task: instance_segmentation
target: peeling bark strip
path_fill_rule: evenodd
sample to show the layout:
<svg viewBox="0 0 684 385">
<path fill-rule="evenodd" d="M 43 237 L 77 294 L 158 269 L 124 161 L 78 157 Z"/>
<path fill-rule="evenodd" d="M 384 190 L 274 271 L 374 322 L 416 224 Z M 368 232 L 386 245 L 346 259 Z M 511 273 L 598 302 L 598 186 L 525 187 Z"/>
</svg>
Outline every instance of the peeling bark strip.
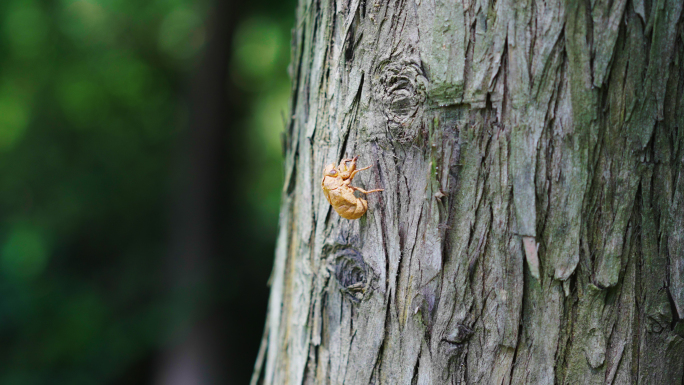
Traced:
<svg viewBox="0 0 684 385">
<path fill-rule="evenodd" d="M 286 176 L 265 338 L 253 384 L 681 384 L 684 376 L 684 33 L 681 0 L 488 0 L 471 2 L 455 0 L 300 0 L 292 49 L 292 117 L 286 133 Z M 384 188 L 385 192 L 368 196 L 369 210 L 358 222 L 343 219 L 333 212 L 319 188 L 323 166 L 354 154 L 374 168 L 356 178 L 360 187 Z"/>
</svg>

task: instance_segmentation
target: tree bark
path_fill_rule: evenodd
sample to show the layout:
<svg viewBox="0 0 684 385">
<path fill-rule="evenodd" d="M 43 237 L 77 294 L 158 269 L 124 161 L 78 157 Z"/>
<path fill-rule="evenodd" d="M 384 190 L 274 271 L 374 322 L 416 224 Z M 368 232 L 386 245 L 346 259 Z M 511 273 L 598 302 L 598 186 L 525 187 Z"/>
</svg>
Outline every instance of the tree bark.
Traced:
<svg viewBox="0 0 684 385">
<path fill-rule="evenodd" d="M 363 1 L 300 0 L 293 40 L 291 119 L 286 134 L 285 184 L 265 337 L 252 384 L 681 384 L 684 376 L 684 61 L 682 0 L 513 1 L 421 0 Z M 369 211 L 358 221 L 343 220 L 331 209 L 320 188 L 323 166 L 359 154 L 359 166 L 373 165 L 354 179 L 364 189 L 385 188 L 383 193 L 368 195 Z"/>
</svg>

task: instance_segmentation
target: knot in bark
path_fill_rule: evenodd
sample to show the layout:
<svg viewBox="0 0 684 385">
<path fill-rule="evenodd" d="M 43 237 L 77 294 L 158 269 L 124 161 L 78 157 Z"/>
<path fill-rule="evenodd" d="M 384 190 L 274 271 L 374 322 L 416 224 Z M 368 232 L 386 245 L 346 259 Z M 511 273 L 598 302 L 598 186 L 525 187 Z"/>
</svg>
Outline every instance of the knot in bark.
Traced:
<svg viewBox="0 0 684 385">
<path fill-rule="evenodd" d="M 415 117 L 420 106 L 425 100 L 426 96 L 425 92 L 427 81 L 419 64 L 409 61 L 400 61 L 383 64 L 379 67 L 380 75 L 374 88 L 374 92 L 385 116 L 391 133 L 401 142 L 410 142 L 415 138 L 417 130 L 407 130 Z"/>
<path fill-rule="evenodd" d="M 461 344 L 468 340 L 472 335 L 474 333 L 472 329 L 462 324 L 458 324 L 454 330 L 444 339 L 447 342 L 454 344 Z"/>
<path fill-rule="evenodd" d="M 333 260 L 335 276 L 343 291 L 356 301 L 360 301 L 367 289 L 369 283 L 370 277 L 368 266 L 364 261 L 362 256 L 358 251 L 348 248 L 337 251 L 333 256 Z"/>
</svg>

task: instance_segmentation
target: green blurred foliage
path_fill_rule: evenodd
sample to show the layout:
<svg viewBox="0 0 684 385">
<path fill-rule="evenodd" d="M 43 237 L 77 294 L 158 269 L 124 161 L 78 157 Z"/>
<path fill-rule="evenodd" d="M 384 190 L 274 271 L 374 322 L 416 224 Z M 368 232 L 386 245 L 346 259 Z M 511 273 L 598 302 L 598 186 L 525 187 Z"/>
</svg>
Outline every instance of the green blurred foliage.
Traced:
<svg viewBox="0 0 684 385">
<path fill-rule="evenodd" d="M 171 306 L 163 292 L 163 266 L 166 253 L 170 178 L 179 138 L 188 125 L 187 83 L 207 40 L 206 21 L 210 3 L 199 0 L 5 0 L 0 3 L 0 384 L 112 384 L 160 349 Z M 241 186 L 251 216 L 248 224 L 253 232 L 269 239 L 275 236 L 282 180 L 280 135 L 283 130 L 290 88 L 285 69 L 289 59 L 289 41 L 294 5 L 256 8 L 237 26 L 230 77 L 247 95 L 248 118 L 238 123 L 246 131 L 251 162 Z M 271 253 L 257 263 L 269 266 Z"/>
<path fill-rule="evenodd" d="M 277 222 L 272 220 L 279 210 L 279 192 L 282 186 L 282 168 L 272 166 L 279 163 L 282 157 L 282 142 L 281 135 L 284 131 L 290 93 L 290 83 L 288 77 L 283 75 L 289 60 L 289 32 L 290 20 L 279 21 L 260 15 L 241 20 L 237 27 L 234 40 L 234 54 L 231 66 L 231 78 L 236 85 L 252 96 L 253 101 L 249 107 L 248 118 L 243 124 L 247 129 L 247 144 L 251 155 L 249 161 L 255 172 L 247 182 L 250 186 L 244 198 L 254 210 L 252 224 L 255 230 L 259 228 L 269 232 L 275 232 Z"/>
</svg>

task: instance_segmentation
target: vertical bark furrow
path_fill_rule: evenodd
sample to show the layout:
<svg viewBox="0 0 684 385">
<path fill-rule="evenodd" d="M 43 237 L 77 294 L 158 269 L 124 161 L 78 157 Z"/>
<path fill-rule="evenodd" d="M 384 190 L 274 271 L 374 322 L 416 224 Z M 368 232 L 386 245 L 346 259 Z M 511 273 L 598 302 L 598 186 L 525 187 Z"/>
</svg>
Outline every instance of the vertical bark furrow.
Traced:
<svg viewBox="0 0 684 385">
<path fill-rule="evenodd" d="M 594 46 L 593 49 L 594 58 L 593 71 L 593 82 L 594 86 L 599 87 L 603 86 L 604 80 L 608 77 L 611 63 L 614 53 L 614 47 L 617 39 L 620 26 L 627 3 L 627 0 L 608 1 L 595 1 L 592 10 Z"/>
</svg>

